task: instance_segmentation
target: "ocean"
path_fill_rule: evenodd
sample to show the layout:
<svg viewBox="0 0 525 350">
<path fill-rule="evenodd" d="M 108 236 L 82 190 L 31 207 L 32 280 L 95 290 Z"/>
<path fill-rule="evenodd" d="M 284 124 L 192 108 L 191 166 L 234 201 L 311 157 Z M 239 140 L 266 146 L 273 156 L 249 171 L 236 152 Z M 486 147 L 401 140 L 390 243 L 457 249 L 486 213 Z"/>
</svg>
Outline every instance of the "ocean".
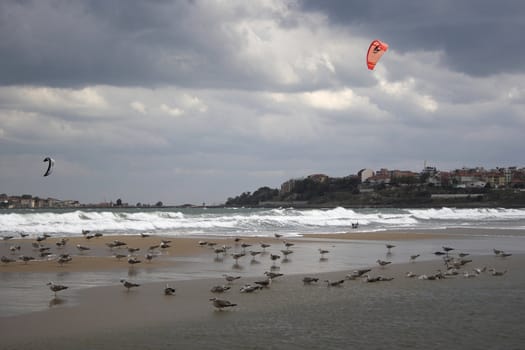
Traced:
<svg viewBox="0 0 525 350">
<path fill-rule="evenodd" d="M 32 237 L 44 234 L 67 237 L 80 236 L 83 229 L 110 235 L 133 234 L 144 233 L 169 236 L 247 236 L 272 237 L 277 232 L 287 236 L 297 236 L 307 233 L 341 233 L 351 231 L 352 224 L 359 223 L 357 231 L 372 232 L 398 230 L 410 230 L 477 229 L 508 230 L 509 234 L 522 235 L 525 228 L 525 208 L 514 209 L 494 208 L 473 208 L 469 209 L 449 208 L 408 209 L 380 208 L 348 209 L 339 207 L 331 209 L 305 209 L 283 208 L 274 209 L 228 208 L 130 208 L 101 209 L 5 210 L 0 211 L 0 236 L 27 234 Z"/>
</svg>

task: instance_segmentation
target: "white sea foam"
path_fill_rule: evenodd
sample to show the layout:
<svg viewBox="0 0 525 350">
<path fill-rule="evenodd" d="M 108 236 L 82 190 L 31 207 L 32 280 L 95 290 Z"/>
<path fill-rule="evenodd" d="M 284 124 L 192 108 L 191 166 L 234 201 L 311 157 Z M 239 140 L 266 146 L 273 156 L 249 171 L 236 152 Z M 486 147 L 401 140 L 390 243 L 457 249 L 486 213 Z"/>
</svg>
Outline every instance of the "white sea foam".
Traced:
<svg viewBox="0 0 525 350">
<path fill-rule="evenodd" d="M 352 224 L 358 222 L 361 230 L 374 231 L 397 229 L 434 229 L 456 227 L 476 227 L 518 229 L 525 227 L 525 209 L 480 208 L 468 209 L 443 208 L 437 209 L 347 209 L 343 208 L 325 209 L 297 209 L 289 208 L 269 209 L 223 208 L 197 209 L 192 208 L 186 209 L 142 209 L 62 210 L 30 210 L 0 211 L 0 235 L 24 232 L 34 236 L 46 233 L 69 236 L 80 235 L 83 230 L 122 234 L 142 232 L 182 235 L 207 234 L 218 235 L 246 235 L 269 236 L 276 232 L 292 235 L 311 232 L 323 233 L 344 232 L 348 231 Z"/>
</svg>

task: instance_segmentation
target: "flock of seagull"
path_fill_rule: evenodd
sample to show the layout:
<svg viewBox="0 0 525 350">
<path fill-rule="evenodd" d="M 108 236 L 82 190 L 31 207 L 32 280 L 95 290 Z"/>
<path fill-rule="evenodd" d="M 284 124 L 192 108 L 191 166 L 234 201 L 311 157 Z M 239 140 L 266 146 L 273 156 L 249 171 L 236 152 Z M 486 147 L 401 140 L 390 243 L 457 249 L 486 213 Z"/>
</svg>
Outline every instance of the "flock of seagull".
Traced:
<svg viewBox="0 0 525 350">
<path fill-rule="evenodd" d="M 434 252 L 434 255 L 443 257 L 444 269 L 438 269 L 435 273 L 418 275 L 410 271 L 406 273 L 406 278 L 415 278 L 423 280 L 437 280 L 462 275 L 466 278 L 476 277 L 484 273 L 488 273 L 493 276 L 504 276 L 508 270 L 499 271 L 494 268 L 479 267 L 468 270 L 463 267 L 472 262 L 468 253 L 461 252 L 454 254 L 454 248 L 443 245 L 442 250 Z M 234 247 L 226 245 L 220 245 L 215 242 L 207 241 L 199 241 L 198 246 L 212 248 L 216 261 L 221 261 L 227 256 L 231 256 L 235 261 L 234 267 L 239 264 L 239 259 L 249 254 L 254 262 L 257 256 L 268 255 L 267 249 L 272 245 L 265 242 L 260 242 L 260 250 L 252 250 L 246 251 L 247 248 L 254 249 L 253 244 L 241 242 L 242 238 L 235 238 L 235 252 L 229 253 Z M 284 263 L 293 252 L 292 247 L 296 244 L 282 239 L 283 249 L 278 253 L 268 253 L 272 262 L 269 271 L 264 272 L 264 277 L 242 285 L 239 290 L 242 293 L 251 293 L 271 287 L 272 281 L 284 275 L 278 272 L 279 268 L 276 263 L 280 258 Z M 346 281 L 359 280 L 369 283 L 394 280 L 394 277 L 379 275 L 375 276 L 371 274 L 372 268 L 363 268 L 352 271 L 342 278 L 335 280 L 322 280 L 329 287 L 341 287 Z M 32 244 L 33 249 L 37 251 L 41 258 L 52 257 L 61 265 L 72 261 L 72 256 L 68 254 L 52 254 L 50 247 L 46 247 L 41 243 L 50 235 L 38 236 Z M 106 244 L 109 249 L 126 247 L 128 254 L 114 254 L 115 259 L 127 258 L 130 268 L 142 261 L 135 255 L 140 249 L 128 247 L 126 243 L 118 240 L 113 241 Z M 236 280 L 242 279 L 240 275 L 223 274 L 226 284 L 215 285 L 209 291 L 214 294 L 223 294 L 231 289 Z M 148 262 L 161 253 L 156 249 L 164 249 L 170 247 L 171 240 L 162 240 L 158 245 L 150 246 L 144 257 Z M 238 305 L 227 300 L 213 297 L 208 299 L 217 310 L 231 308 Z M 47 285 L 56 298 L 58 293 L 70 287 L 49 281 Z M 128 292 L 134 288 L 140 287 L 141 285 L 121 278 L 120 282 Z M 302 279 L 303 285 L 318 284 L 320 279 L 314 276 L 306 276 Z M 513 255 L 498 249 L 493 249 L 494 255 L 501 258 L 505 258 Z M 393 262 L 388 260 L 377 259 L 378 268 L 382 270 Z M 166 284 L 163 291 L 165 295 L 175 295 L 176 289 Z M 62 238 L 56 242 L 57 249 L 65 248 L 68 238 Z M 101 234 L 92 234 L 88 231 L 81 231 L 85 238 L 89 239 L 103 235 Z M 330 253 L 328 249 L 319 248 L 320 260 L 326 260 L 325 255 Z M 1 256 L 1 262 L 5 264 L 13 263 L 17 260 L 6 256 Z M 31 256 L 22 255 L 18 257 L 24 264 L 36 258 Z M 88 247 L 77 243 L 76 247 L 80 254 L 91 249 Z M 396 246 L 392 244 L 386 244 L 387 252 L 385 256 L 389 257 Z M 21 249 L 19 244 L 10 246 L 11 254 L 16 254 Z M 421 254 L 417 254 L 409 256 L 409 262 L 414 263 Z M 14 236 L 3 236 L 5 242 Z M 281 234 L 275 234 L 276 239 L 282 238 Z M 148 237 L 147 234 L 142 233 L 141 237 Z M 23 239 L 27 234 L 21 234 Z"/>
</svg>

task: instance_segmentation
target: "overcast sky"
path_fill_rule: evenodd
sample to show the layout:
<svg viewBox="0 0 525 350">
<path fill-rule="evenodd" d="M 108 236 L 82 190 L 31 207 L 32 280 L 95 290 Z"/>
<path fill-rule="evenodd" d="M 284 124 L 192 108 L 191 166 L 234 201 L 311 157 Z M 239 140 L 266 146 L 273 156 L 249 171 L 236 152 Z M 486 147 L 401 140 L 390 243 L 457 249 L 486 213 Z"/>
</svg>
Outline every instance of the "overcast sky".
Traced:
<svg viewBox="0 0 525 350">
<path fill-rule="evenodd" d="M 92 203 L 120 199 L 131 204 L 162 201 L 166 204 L 198 203 L 217 204 L 246 191 L 265 186 L 276 188 L 289 179 L 320 172 L 335 177 L 358 173 L 361 168 L 383 168 L 420 171 L 425 163 L 443 170 L 467 167 L 525 166 L 525 1 L 397 0 L 317 0 L 293 1 L 255 0 L 119 1 L 5 0 L 0 2 L 0 192 L 12 195 L 27 194 Z M 374 71 L 367 70 L 365 55 L 371 40 L 378 38 L 390 45 Z M 43 177 L 46 155 L 57 161 L 52 176 Z"/>
</svg>

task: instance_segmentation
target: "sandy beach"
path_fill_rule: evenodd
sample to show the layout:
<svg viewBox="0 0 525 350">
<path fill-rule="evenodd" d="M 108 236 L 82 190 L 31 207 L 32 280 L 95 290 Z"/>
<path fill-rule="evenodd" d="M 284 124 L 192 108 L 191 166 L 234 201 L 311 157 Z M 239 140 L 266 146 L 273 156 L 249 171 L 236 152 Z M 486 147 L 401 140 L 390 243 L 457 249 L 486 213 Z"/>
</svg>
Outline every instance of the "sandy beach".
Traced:
<svg viewBox="0 0 525 350">
<path fill-rule="evenodd" d="M 202 237 L 170 238 L 172 245 L 151 261 L 130 268 L 126 259 L 117 260 L 113 255 L 118 252 L 128 254 L 127 248 L 109 249 L 106 244 L 116 239 L 126 242 L 129 247 L 139 248 L 141 260 L 148 249 L 166 237 L 109 236 L 88 240 L 82 237 L 71 238 L 63 250 L 74 254 L 72 261 L 61 266 L 54 260 L 47 260 L 1 264 L 3 287 L 32 279 L 37 293 L 45 299 L 41 309 L 0 318 L 2 344 L 4 349 L 68 348 L 87 349 L 192 348 L 277 349 L 300 348 L 339 348 L 353 345 L 360 348 L 437 348 L 447 344 L 449 348 L 467 348 L 470 341 L 484 348 L 488 340 L 503 347 L 517 348 L 524 337 L 517 327 L 525 321 L 521 311 L 525 305 L 522 295 L 525 288 L 525 254 L 515 254 L 504 259 L 483 248 L 484 254 L 472 254 L 465 257 L 472 261 L 459 268 L 458 274 L 441 280 L 427 280 L 405 277 L 406 273 L 433 275 L 446 269 L 442 257 L 432 253 L 451 243 L 457 248 L 449 254 L 457 258 L 462 245 L 474 247 L 471 240 L 466 241 L 440 234 L 432 235 L 390 232 L 381 234 L 311 235 L 286 240 L 294 252 L 285 263 L 281 250 L 285 250 L 284 239 L 243 237 L 236 242 L 234 238 Z M 109 284 L 91 288 L 76 288 L 73 284 L 87 272 L 109 275 Z M 241 293 L 240 287 L 265 279 L 264 271 L 270 271 L 275 264 L 274 271 L 285 275 L 273 279 L 269 287 L 250 293 Z M 242 251 L 241 243 L 252 244 L 245 249 L 247 254 L 236 263 L 231 255 L 218 256 L 204 241 L 231 246 L 231 253 Z M 354 270 L 369 266 L 371 277 L 383 276 L 394 280 L 369 283 L 361 279 L 349 280 L 345 277 Z M 2 246 L 2 255 L 9 254 L 10 245 L 20 244 L 23 255 L 31 252 L 29 240 L 13 240 Z M 50 277 L 70 286 L 55 297 L 45 284 Z M 209 299 L 213 297 L 229 300 L 238 305 L 227 310 L 216 311 Z M 464 277 L 465 273 L 475 275 L 474 269 L 484 267 L 507 272 L 502 276 L 493 276 L 487 270 L 471 278 Z M 261 251 L 260 242 L 270 243 L 267 254 L 258 254 L 254 261 L 248 252 L 256 249 Z M 123 277 L 141 285 L 128 291 L 118 281 Z M 220 295 L 209 291 L 215 285 L 227 285 L 231 289 Z M 318 278 L 319 282 L 305 286 L 301 279 L 306 275 Z M 177 290 L 174 296 L 163 295 L 166 282 Z M 76 243 L 92 247 L 89 252 L 76 253 Z M 327 287 L 326 281 L 346 280 L 341 287 Z M 225 273 L 241 277 L 230 284 L 221 276 Z M 421 260 L 409 261 L 409 254 L 420 249 Z M 376 258 L 393 262 L 385 267 L 377 265 Z M 438 333 L 452 334 L 453 340 L 443 340 Z M 269 253 L 281 255 L 281 259 L 271 262 Z M 321 247 L 330 251 L 324 257 L 318 253 Z M 389 242 L 395 246 L 389 253 L 384 244 Z M 49 239 L 46 245 L 54 245 L 57 239 Z M 388 346 L 381 341 L 369 339 L 388 339 Z M 470 335 L 475 324 L 478 329 Z"/>
</svg>

